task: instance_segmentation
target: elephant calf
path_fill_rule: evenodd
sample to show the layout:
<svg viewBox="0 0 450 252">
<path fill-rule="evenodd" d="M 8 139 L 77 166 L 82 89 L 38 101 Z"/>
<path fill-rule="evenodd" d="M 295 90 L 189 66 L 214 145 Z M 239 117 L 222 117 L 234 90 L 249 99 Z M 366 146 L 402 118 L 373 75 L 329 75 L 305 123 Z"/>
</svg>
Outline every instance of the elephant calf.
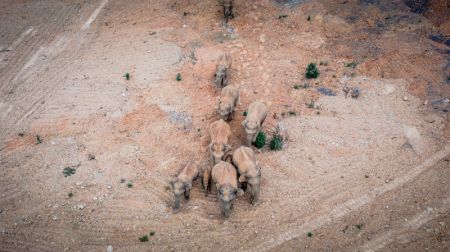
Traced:
<svg viewBox="0 0 450 252">
<path fill-rule="evenodd" d="M 218 108 L 220 117 L 224 120 L 229 122 L 232 118 L 232 116 L 239 99 L 239 90 L 233 86 L 229 85 L 222 89 Z"/>
<path fill-rule="evenodd" d="M 221 161 L 213 167 L 211 174 L 212 174 L 212 178 L 215 184 L 218 191 L 218 196 L 219 204 L 222 216 L 226 218 L 230 217 L 230 212 L 234 201 L 236 197 L 237 189 L 238 191 L 237 180 L 237 174 L 236 170 L 232 164 L 223 161 Z"/>
<path fill-rule="evenodd" d="M 247 111 L 247 115 L 245 120 L 241 123 L 244 127 L 247 134 L 247 146 L 251 146 L 252 142 L 256 140 L 257 133 L 258 134 L 267 115 L 268 111 L 266 104 L 260 101 L 256 101 L 256 102 L 251 103 Z"/>
<path fill-rule="evenodd" d="M 250 187 L 252 198 L 251 196 L 251 201 L 254 205 L 259 201 L 259 197 L 261 178 L 261 169 L 256 160 L 254 152 L 251 148 L 242 146 L 234 151 L 233 156 L 233 163 L 237 166 L 239 174 L 239 182 L 242 183 L 247 182 Z"/>
<path fill-rule="evenodd" d="M 192 187 L 192 182 L 198 177 L 199 173 L 198 167 L 194 164 L 191 162 L 186 165 L 178 176 L 174 179 L 170 181 L 170 184 L 173 191 L 175 200 L 173 209 L 176 211 L 179 209 L 180 205 L 180 197 L 183 193 L 185 198 L 185 199 L 189 199 L 190 195 L 190 191 Z"/>
</svg>

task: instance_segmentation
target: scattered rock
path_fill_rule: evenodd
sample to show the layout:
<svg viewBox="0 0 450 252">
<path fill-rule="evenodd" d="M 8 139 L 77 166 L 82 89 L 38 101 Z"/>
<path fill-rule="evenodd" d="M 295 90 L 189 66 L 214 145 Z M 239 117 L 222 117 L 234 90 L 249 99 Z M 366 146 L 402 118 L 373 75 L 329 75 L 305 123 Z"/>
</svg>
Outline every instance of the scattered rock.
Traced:
<svg viewBox="0 0 450 252">
<path fill-rule="evenodd" d="M 77 208 L 81 210 L 85 208 L 85 205 L 83 204 L 79 204 L 78 203 Z"/>
<path fill-rule="evenodd" d="M 336 96 L 336 93 L 330 89 L 324 87 L 321 87 L 317 88 L 317 91 L 327 96 Z"/>
<path fill-rule="evenodd" d="M 424 152 L 425 148 L 421 135 L 417 128 L 415 127 L 405 125 L 404 128 L 404 134 L 407 139 L 408 142 L 406 143 L 410 144 L 413 149 L 417 154 L 421 154 Z"/>
<path fill-rule="evenodd" d="M 442 34 L 433 34 L 435 35 L 430 35 L 429 37 L 432 41 L 440 43 L 443 43 L 445 40 L 445 36 Z"/>
<path fill-rule="evenodd" d="M 444 112 L 448 112 L 450 109 L 450 99 L 448 98 L 444 98 L 440 99 L 436 99 L 431 102 L 431 104 L 434 109 L 438 109 L 443 111 Z"/>
<path fill-rule="evenodd" d="M 360 93 L 360 89 L 356 87 L 351 87 L 345 86 L 344 85 L 343 90 L 345 94 L 346 99 L 347 98 L 349 93 L 352 98 L 356 98 L 359 97 Z"/>
<path fill-rule="evenodd" d="M 403 101 L 408 101 L 408 97 L 406 96 L 404 96 L 403 99 Z"/>
<path fill-rule="evenodd" d="M 108 245 L 106 251 L 109 252 L 113 252 L 113 248 L 112 245 Z"/>
</svg>

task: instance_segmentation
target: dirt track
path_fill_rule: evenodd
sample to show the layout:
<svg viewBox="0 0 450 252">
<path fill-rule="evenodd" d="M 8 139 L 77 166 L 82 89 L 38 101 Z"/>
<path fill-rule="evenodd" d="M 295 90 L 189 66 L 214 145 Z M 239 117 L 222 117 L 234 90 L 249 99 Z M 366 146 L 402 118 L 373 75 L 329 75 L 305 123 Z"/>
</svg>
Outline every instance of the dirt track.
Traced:
<svg viewBox="0 0 450 252">
<path fill-rule="evenodd" d="M 0 251 L 105 251 L 109 245 L 116 251 L 194 251 L 271 250 L 275 251 L 322 250 L 357 251 L 416 250 L 445 251 L 450 248 L 450 121 L 448 116 L 450 91 L 449 47 L 428 37 L 440 32 L 449 39 L 449 23 L 435 21 L 449 17 L 433 17 L 433 23 L 424 16 L 413 13 L 401 2 L 386 4 L 381 1 L 311 1 L 286 6 L 278 3 L 290 1 L 235 1 L 236 18 L 225 24 L 221 18 L 217 1 L 122 1 L 114 0 L 88 1 L 11 1 L 0 2 L 0 149 Z M 190 202 L 182 202 L 180 214 L 172 214 L 172 195 L 166 189 L 168 179 L 176 174 L 182 165 L 193 159 L 201 167 L 208 165 L 209 124 L 218 119 L 217 106 L 219 91 L 212 84 L 215 62 L 224 51 L 233 57 L 231 84 L 239 87 L 241 95 L 235 118 L 230 124 L 232 131 L 231 143 L 235 149 L 246 140 L 241 124 L 247 106 L 258 98 L 270 104 L 270 113 L 263 130 L 271 136 L 278 125 L 288 138 L 282 151 L 262 150 L 257 157 L 262 167 L 261 203 L 256 206 L 249 205 L 248 195 L 238 198 L 230 218 L 225 221 L 220 218 L 215 191 L 205 199 L 199 181 L 195 182 Z M 309 62 L 317 62 L 320 78 L 310 81 L 303 76 Z M 342 89 L 345 85 L 361 88 L 358 99 L 346 98 Z M 64 167 L 75 167 L 76 173 L 65 178 L 63 174 Z M 320 87 L 330 89 L 336 96 L 328 96 L 317 91 Z M 138 237 L 154 232 L 147 242 L 139 242 Z M 309 88 L 293 89 L 294 84 L 309 83 Z M 128 81 L 122 76 L 127 72 L 132 76 Z M 183 80 L 174 80 L 178 72 Z M 312 100 L 316 108 L 307 108 Z M 37 134 L 43 142 L 37 143 Z"/>
</svg>

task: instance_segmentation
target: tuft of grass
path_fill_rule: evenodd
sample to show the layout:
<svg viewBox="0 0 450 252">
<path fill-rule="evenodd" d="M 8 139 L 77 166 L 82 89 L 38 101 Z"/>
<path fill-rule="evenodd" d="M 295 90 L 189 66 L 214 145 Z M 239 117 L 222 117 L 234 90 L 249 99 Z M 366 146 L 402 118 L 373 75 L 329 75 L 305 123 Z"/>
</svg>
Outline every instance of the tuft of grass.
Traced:
<svg viewBox="0 0 450 252">
<path fill-rule="evenodd" d="M 242 115 L 245 116 L 247 116 L 248 112 L 247 114 L 247 111 L 244 111 Z"/>
<path fill-rule="evenodd" d="M 315 63 L 309 63 L 306 70 L 306 78 L 308 79 L 317 78 L 319 76 L 319 72 Z"/>
<path fill-rule="evenodd" d="M 259 149 L 260 149 L 265 146 L 266 141 L 266 137 L 265 133 L 261 131 L 262 132 L 259 132 L 254 143 L 253 144 Z"/>
<path fill-rule="evenodd" d="M 181 81 L 182 79 L 181 74 L 179 73 L 177 73 L 176 77 L 176 81 Z"/>
<path fill-rule="evenodd" d="M 357 224 L 353 225 L 358 229 L 361 230 L 364 224 L 360 223 L 362 224 Z"/>
<path fill-rule="evenodd" d="M 139 237 L 139 241 L 142 242 L 148 242 L 149 240 L 148 236 L 147 235 L 143 235 L 145 236 Z"/>
<path fill-rule="evenodd" d="M 130 74 L 129 73 L 125 73 L 123 77 L 125 77 L 126 80 L 130 80 Z"/>
<path fill-rule="evenodd" d="M 127 185 L 128 188 L 132 188 L 133 186 L 132 182 L 128 182 Z"/>
<path fill-rule="evenodd" d="M 310 14 L 307 18 L 307 21 L 311 21 L 311 17 Z"/>
<path fill-rule="evenodd" d="M 120 181 L 120 183 L 125 183 L 126 180 L 123 178 L 121 178 Z"/>
<path fill-rule="evenodd" d="M 278 20 L 279 19 L 287 18 L 289 16 L 286 14 L 282 14 L 278 16 Z"/>
<path fill-rule="evenodd" d="M 36 136 L 36 145 L 41 144 L 43 141 L 40 135 L 36 135 L 35 138 Z"/>
<path fill-rule="evenodd" d="M 152 230 L 149 234 L 150 236 L 154 236 L 155 234 L 154 230 L 153 232 Z"/>
<path fill-rule="evenodd" d="M 287 113 L 291 116 L 295 116 L 296 114 L 296 112 L 294 111 L 290 111 Z"/>
<path fill-rule="evenodd" d="M 76 170 L 74 167 L 65 167 L 63 171 L 64 178 L 65 177 L 67 177 L 72 175 L 75 174 Z"/>
<path fill-rule="evenodd" d="M 274 135 L 272 139 L 269 144 L 270 149 L 273 150 L 281 150 L 283 146 L 283 141 L 282 137 L 278 135 Z"/>
<path fill-rule="evenodd" d="M 304 83 L 303 85 L 301 84 L 296 84 L 292 87 L 297 90 L 300 89 L 305 89 L 309 88 L 309 83 Z"/>
<path fill-rule="evenodd" d="M 22 132 L 17 134 L 19 135 L 17 136 L 23 137 L 24 135 L 24 133 Z"/>
<path fill-rule="evenodd" d="M 306 106 L 309 108 L 314 109 L 315 107 L 315 103 L 316 102 L 312 101 Z"/>
<path fill-rule="evenodd" d="M 70 198 L 74 196 L 75 195 L 71 192 L 69 193 L 68 194 L 69 199 Z"/>
<path fill-rule="evenodd" d="M 334 78 L 336 78 L 336 75 L 331 76 Z"/>
<path fill-rule="evenodd" d="M 356 66 L 359 64 L 355 61 L 347 63 L 346 64 L 345 66 L 347 67 L 356 68 Z"/>
<path fill-rule="evenodd" d="M 320 61 L 320 63 L 318 64 L 325 66 L 329 65 L 328 64 L 328 62 L 326 61 Z"/>
<path fill-rule="evenodd" d="M 313 233 L 312 232 L 308 232 L 307 235 L 310 239 L 313 235 Z"/>
</svg>

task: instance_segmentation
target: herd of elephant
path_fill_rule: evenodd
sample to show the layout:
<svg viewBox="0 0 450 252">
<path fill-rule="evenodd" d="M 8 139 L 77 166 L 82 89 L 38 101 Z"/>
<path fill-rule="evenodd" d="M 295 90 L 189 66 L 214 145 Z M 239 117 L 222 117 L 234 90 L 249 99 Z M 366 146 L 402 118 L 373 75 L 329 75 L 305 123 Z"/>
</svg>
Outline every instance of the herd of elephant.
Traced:
<svg viewBox="0 0 450 252">
<path fill-rule="evenodd" d="M 192 162 L 188 163 L 177 177 L 170 181 L 171 188 L 174 194 L 175 201 L 173 207 L 176 212 L 180 208 L 180 196 L 184 195 L 185 199 L 189 199 L 190 191 L 192 187 L 192 183 L 196 178 L 201 177 L 206 197 L 211 188 L 211 182 L 214 184 L 217 190 L 220 209 L 223 217 L 228 218 L 237 195 L 242 194 L 245 190 L 250 191 L 252 204 L 256 204 L 259 199 L 261 176 L 261 168 L 256 160 L 256 156 L 251 146 L 255 140 L 267 115 L 268 111 L 267 105 L 261 101 L 255 101 L 248 107 L 247 112 L 246 119 L 242 122 L 247 138 L 245 142 L 246 146 L 241 146 L 233 151 L 231 147 L 228 143 L 231 132 L 230 126 L 227 122 L 233 120 L 233 115 L 239 99 L 239 90 L 232 85 L 228 85 L 231 63 L 231 58 L 227 55 L 223 55 L 217 64 L 215 76 L 215 83 L 218 88 L 221 88 L 221 93 L 218 108 L 220 119 L 212 123 L 209 130 L 211 141 L 208 147 L 211 155 L 211 165 L 201 170 Z"/>
</svg>

